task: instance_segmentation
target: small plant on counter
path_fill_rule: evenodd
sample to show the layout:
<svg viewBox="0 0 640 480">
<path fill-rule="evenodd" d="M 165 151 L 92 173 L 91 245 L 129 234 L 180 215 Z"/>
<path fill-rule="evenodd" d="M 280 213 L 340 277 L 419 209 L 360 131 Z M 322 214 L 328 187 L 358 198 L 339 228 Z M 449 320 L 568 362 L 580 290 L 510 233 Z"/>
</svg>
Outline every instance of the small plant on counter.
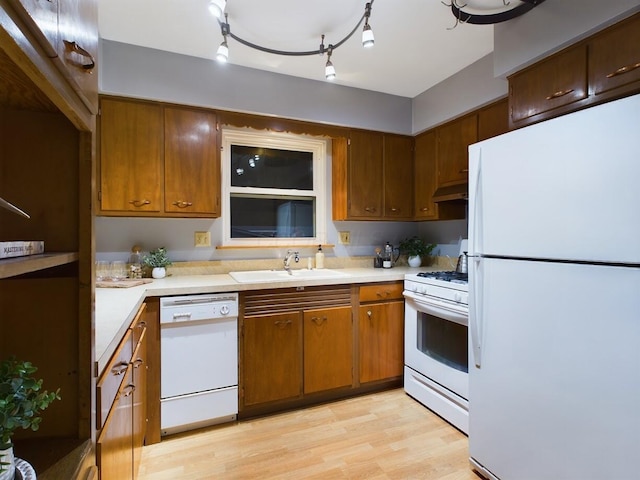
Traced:
<svg viewBox="0 0 640 480">
<path fill-rule="evenodd" d="M 430 254 L 436 246 L 435 244 L 431 244 L 427 243 L 417 236 L 413 236 L 404 239 L 400 242 L 399 247 L 400 252 L 410 257 L 415 256 L 425 256 Z"/>
<path fill-rule="evenodd" d="M 12 438 L 13 432 L 19 428 L 37 431 L 42 419 L 40 415 L 54 400 L 60 400 L 59 389 L 54 392 L 41 391 L 43 379 L 36 379 L 31 376 L 38 369 L 29 362 L 16 360 L 13 356 L 0 363 L 0 451 L 13 448 Z M 0 472 L 7 468 L 7 464 L 0 462 Z"/>
<path fill-rule="evenodd" d="M 142 262 L 145 266 L 152 268 L 164 267 L 168 266 L 172 264 L 171 260 L 168 258 L 166 248 L 160 247 L 151 251 L 143 257 Z"/>
</svg>

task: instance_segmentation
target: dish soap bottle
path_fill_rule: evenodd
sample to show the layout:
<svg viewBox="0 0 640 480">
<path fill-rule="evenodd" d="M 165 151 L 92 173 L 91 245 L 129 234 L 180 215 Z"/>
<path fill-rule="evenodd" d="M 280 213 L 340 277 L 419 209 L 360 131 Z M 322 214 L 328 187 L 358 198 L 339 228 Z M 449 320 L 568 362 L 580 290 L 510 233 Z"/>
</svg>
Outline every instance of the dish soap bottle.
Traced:
<svg viewBox="0 0 640 480">
<path fill-rule="evenodd" d="M 318 250 L 315 256 L 316 269 L 323 269 L 324 267 L 324 253 L 323 253 L 321 245 L 319 245 Z"/>
</svg>

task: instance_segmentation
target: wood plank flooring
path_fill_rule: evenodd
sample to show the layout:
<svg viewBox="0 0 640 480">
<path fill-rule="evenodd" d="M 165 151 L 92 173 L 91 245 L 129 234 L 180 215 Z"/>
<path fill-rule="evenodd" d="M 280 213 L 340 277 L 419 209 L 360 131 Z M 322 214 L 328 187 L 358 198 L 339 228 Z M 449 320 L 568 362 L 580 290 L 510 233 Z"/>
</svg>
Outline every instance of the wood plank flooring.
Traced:
<svg viewBox="0 0 640 480">
<path fill-rule="evenodd" d="M 268 479 L 403 479 L 480 480 L 469 467 L 466 436 L 411 398 L 401 388 L 262 418 L 218 426 L 165 438 L 161 443 L 144 447 L 138 480 Z"/>
</svg>

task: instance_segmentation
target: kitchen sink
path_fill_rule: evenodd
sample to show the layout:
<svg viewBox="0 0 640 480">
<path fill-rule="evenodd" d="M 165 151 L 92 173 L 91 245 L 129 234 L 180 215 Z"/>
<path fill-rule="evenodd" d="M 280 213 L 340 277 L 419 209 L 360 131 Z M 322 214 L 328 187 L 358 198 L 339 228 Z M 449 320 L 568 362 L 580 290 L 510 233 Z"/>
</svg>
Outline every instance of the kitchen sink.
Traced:
<svg viewBox="0 0 640 480">
<path fill-rule="evenodd" d="M 308 280 L 319 279 L 329 279 L 347 277 L 350 275 L 342 271 L 327 269 L 300 269 L 291 271 L 290 275 L 286 270 L 265 270 L 245 271 L 229 272 L 233 279 L 241 283 L 277 282 L 282 281 Z"/>
</svg>

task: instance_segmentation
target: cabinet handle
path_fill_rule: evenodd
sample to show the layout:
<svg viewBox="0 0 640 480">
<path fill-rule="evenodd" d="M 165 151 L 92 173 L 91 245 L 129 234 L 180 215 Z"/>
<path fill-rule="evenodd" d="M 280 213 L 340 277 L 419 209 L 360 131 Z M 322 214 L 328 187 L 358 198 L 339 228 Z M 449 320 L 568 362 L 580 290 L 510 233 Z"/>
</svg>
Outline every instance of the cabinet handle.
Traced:
<svg viewBox="0 0 640 480">
<path fill-rule="evenodd" d="M 388 297 L 390 295 L 390 291 L 385 291 L 383 292 L 376 292 L 377 296 L 380 297 Z"/>
<path fill-rule="evenodd" d="M 364 209 L 365 211 L 370 213 L 374 213 L 376 212 L 376 208 L 374 207 L 365 207 Z"/>
<path fill-rule="evenodd" d="M 62 41 L 67 49 L 84 57 L 89 59 L 89 63 L 85 63 L 81 65 L 81 68 L 89 72 L 94 69 L 96 64 L 93 56 L 86 50 L 79 45 L 74 41 L 73 42 L 65 40 Z"/>
<path fill-rule="evenodd" d="M 390 212 L 398 212 L 399 210 L 397 208 L 393 208 L 393 206 L 390 210 L 392 211 Z"/>
<path fill-rule="evenodd" d="M 137 358 L 136 360 L 132 362 L 133 368 L 139 368 L 144 362 L 145 361 L 141 358 Z"/>
<path fill-rule="evenodd" d="M 139 323 L 138 321 L 137 327 L 142 329 L 146 327 L 146 321 L 140 321 Z"/>
<path fill-rule="evenodd" d="M 558 98 L 566 95 L 574 91 L 574 89 L 566 89 L 568 90 L 558 91 L 550 95 L 545 98 L 546 100 L 550 100 Z"/>
<path fill-rule="evenodd" d="M 133 200 L 129 201 L 129 203 L 136 207 L 141 207 L 145 205 L 147 205 L 151 203 L 149 200 L 145 199 L 143 200 Z"/>
<path fill-rule="evenodd" d="M 124 362 L 122 362 L 118 364 L 112 369 L 112 374 L 115 376 L 119 376 L 125 373 L 128 367 L 128 363 Z"/>
<path fill-rule="evenodd" d="M 274 324 L 282 328 L 287 325 L 291 324 L 293 322 L 290 320 L 286 320 L 282 321 L 275 321 Z"/>
<path fill-rule="evenodd" d="M 610 78 L 627 73 L 634 70 L 638 68 L 640 68 L 640 62 L 633 64 L 624 66 L 619 68 L 613 72 L 610 73 L 606 75 L 606 78 Z"/>
<path fill-rule="evenodd" d="M 312 317 L 312 319 L 311 319 L 315 324 L 319 326 L 323 323 L 327 321 L 327 317 L 325 316 L 321 317 Z"/>
<path fill-rule="evenodd" d="M 186 208 L 193 205 L 192 202 L 182 201 L 176 201 L 172 203 L 174 204 L 173 205 L 178 207 L 179 208 Z"/>
<path fill-rule="evenodd" d="M 128 384 L 123 391 L 123 397 L 128 397 L 133 394 L 136 388 L 135 389 L 135 385 L 131 384 Z"/>
<path fill-rule="evenodd" d="M 370 318 L 368 319 L 372 319 L 372 310 L 371 312 L 370 310 L 366 312 L 368 317 Z"/>
<path fill-rule="evenodd" d="M 462 169 L 458 172 L 461 174 L 464 173 L 468 173 L 469 171 L 469 169 Z"/>
<path fill-rule="evenodd" d="M 421 212 L 425 212 L 429 211 L 429 207 L 421 207 L 420 210 Z"/>
</svg>

